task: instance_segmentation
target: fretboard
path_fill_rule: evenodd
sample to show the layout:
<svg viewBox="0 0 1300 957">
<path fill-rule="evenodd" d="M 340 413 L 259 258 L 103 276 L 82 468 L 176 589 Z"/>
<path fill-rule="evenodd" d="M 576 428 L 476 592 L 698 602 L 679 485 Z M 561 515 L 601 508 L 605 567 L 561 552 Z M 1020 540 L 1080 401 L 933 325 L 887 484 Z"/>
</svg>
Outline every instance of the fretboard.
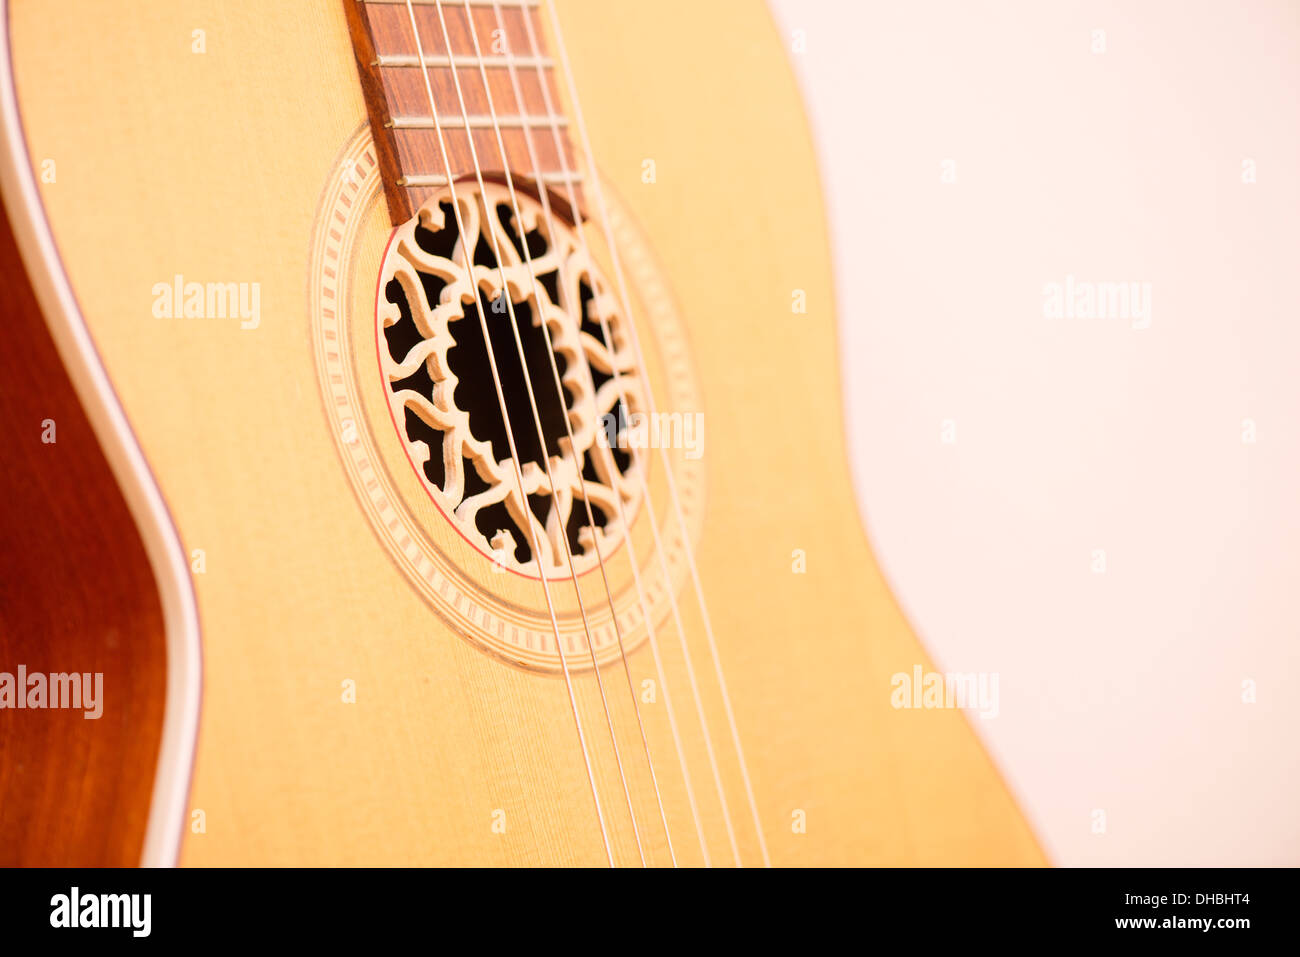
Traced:
<svg viewBox="0 0 1300 957">
<path fill-rule="evenodd" d="M 566 208 L 570 181 L 577 196 L 580 182 L 555 79 L 554 63 L 545 51 L 542 19 L 536 0 L 470 0 L 473 34 L 463 0 L 358 0 L 344 1 L 391 216 L 395 224 L 405 222 L 428 196 L 449 181 L 475 175 L 475 162 L 485 177 L 499 180 L 508 168 L 517 187 L 536 191 L 538 180 Z M 440 128 L 449 163 L 445 163 L 437 134 Z M 497 137 L 498 127 L 505 147 L 503 156 Z M 418 48 L 411 21 L 413 13 L 419 41 Z"/>
</svg>

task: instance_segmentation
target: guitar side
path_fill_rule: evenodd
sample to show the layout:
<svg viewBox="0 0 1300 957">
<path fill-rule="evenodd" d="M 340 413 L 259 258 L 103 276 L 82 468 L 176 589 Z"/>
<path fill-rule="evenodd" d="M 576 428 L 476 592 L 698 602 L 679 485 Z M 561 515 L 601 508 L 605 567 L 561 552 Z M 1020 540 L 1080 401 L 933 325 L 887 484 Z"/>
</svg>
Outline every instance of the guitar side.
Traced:
<svg viewBox="0 0 1300 957">
<path fill-rule="evenodd" d="M 0 421 L 9 443 L 0 477 L 0 668 L 13 680 L 0 722 L 0 865 L 123 866 L 173 864 L 178 854 L 198 707 L 198 636 L 187 576 L 178 568 L 179 552 L 164 507 L 108 384 L 63 273 L 26 154 L 8 55 L 8 10 L 0 7 L 0 116 L 4 120 L 0 160 L 4 215 L 0 220 L 0 297 L 8 342 L 0 357 Z"/>
</svg>

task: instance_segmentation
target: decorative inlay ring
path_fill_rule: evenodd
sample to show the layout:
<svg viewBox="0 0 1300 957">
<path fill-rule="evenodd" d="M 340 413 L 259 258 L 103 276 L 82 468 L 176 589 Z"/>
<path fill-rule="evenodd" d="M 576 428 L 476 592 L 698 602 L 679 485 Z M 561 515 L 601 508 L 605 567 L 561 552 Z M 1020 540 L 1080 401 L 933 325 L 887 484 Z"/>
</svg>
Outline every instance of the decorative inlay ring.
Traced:
<svg viewBox="0 0 1300 957">
<path fill-rule="evenodd" d="M 464 509 L 466 487 L 457 488 L 419 457 L 418 441 L 434 450 L 430 434 L 405 430 L 410 414 L 443 437 L 460 427 L 458 448 L 493 465 L 477 482 L 490 485 L 503 474 L 483 395 L 463 394 L 450 377 L 476 369 L 471 331 L 479 322 L 467 291 L 472 287 L 490 310 L 503 291 L 494 269 L 450 270 L 418 245 L 437 233 L 436 213 L 392 231 L 386 255 L 376 231 L 385 228 L 379 171 L 368 128 L 362 126 L 340 154 L 321 197 L 308 267 L 310 332 L 328 431 L 362 511 L 401 575 L 452 629 L 488 652 L 516 666 L 554 674 L 561 662 L 535 563 L 519 546 L 526 536 L 481 498 L 478 509 Z M 531 199 L 521 212 L 535 265 L 531 274 L 518 245 L 501 253 L 507 261 L 506 291 L 519 310 L 521 335 L 531 335 L 531 315 L 542 314 L 555 337 L 565 395 L 543 417 L 547 444 L 564 501 L 557 514 L 535 502 L 534 517 L 544 534 L 543 563 L 569 669 L 590 668 L 587 629 L 599 664 L 619 659 L 618 637 L 629 653 L 668 617 L 670 595 L 679 594 L 688 577 L 683 527 L 666 489 L 659 449 L 639 451 L 664 551 L 657 550 L 633 456 L 599 443 L 602 415 L 628 416 L 649 404 L 619 326 L 626 322 L 600 271 L 599 227 L 585 228 L 597 262 L 587 262 L 569 227 L 547 230 Z M 660 408 L 698 415 L 701 404 L 682 321 L 644 239 L 607 190 L 610 222 L 641 333 L 640 340 Z M 705 485 L 704 459 L 669 448 L 668 456 L 692 548 L 702 533 Z M 399 339 L 401 323 L 416 319 L 388 296 L 394 280 L 408 297 L 425 295 L 422 267 L 443 268 L 443 288 L 417 304 L 426 322 L 408 341 Z M 433 413 L 392 384 L 431 355 L 444 392 L 426 392 Z M 614 327 L 615 349 L 600 353 L 588 309 L 562 314 L 571 303 L 590 304 L 595 298 Z M 556 536 L 569 531 L 588 613 L 585 628 Z M 575 492 L 577 469 L 584 468 L 592 504 L 607 507 L 592 530 Z M 553 372 L 528 361 L 538 397 L 544 382 L 555 396 Z M 488 329 L 500 364 L 507 347 L 518 356 L 512 335 Z M 611 581 L 612 603 L 593 569 L 597 541 Z M 485 204 L 458 185 L 458 197 L 479 211 L 470 235 L 481 228 Z M 550 491 L 543 470 L 534 461 L 528 489 Z M 616 361 L 625 387 L 615 396 L 606 375 Z M 567 415 L 577 449 L 570 455 L 562 424 L 554 415 Z M 508 511 L 513 475 L 493 493 Z M 547 266 L 566 256 L 572 271 L 558 270 L 553 284 Z M 614 494 L 621 495 L 629 528 L 620 527 Z M 419 362 L 409 362 L 417 339 L 428 344 Z M 531 413 L 522 419 L 540 447 Z M 552 288 L 535 291 L 532 278 L 544 279 Z M 500 551 L 513 546 L 512 561 L 503 561 Z"/>
</svg>

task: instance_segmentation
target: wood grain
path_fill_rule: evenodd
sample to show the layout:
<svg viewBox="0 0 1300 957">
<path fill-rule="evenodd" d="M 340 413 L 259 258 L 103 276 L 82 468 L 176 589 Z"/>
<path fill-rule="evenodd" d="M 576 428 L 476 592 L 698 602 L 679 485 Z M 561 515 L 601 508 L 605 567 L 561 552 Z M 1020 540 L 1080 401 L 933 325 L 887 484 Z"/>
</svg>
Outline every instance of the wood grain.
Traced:
<svg viewBox="0 0 1300 957">
<path fill-rule="evenodd" d="M 103 717 L 87 720 L 83 710 L 0 710 L 0 865 L 134 866 L 140 858 L 161 734 L 165 679 L 164 622 L 149 563 L 131 516 L 49 336 L 6 217 L 0 218 L 0 292 L 7 345 L 0 352 L 0 422 L 7 444 L 0 480 L 0 670 L 14 675 L 22 664 L 29 673 L 102 673 Z M 52 421 L 54 443 L 42 441 Z"/>
</svg>

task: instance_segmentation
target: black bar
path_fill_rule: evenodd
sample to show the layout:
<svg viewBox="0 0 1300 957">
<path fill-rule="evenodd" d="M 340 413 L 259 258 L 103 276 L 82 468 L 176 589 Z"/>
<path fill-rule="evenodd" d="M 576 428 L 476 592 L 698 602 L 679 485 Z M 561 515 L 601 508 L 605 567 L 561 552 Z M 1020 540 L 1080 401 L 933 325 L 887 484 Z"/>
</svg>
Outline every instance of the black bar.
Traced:
<svg viewBox="0 0 1300 957">
<path fill-rule="evenodd" d="M 112 942 L 129 946 L 281 942 L 329 946 L 398 944 L 415 939 L 418 947 L 500 946 L 507 936 L 536 947 L 614 945 L 620 939 L 659 944 L 718 941 L 782 931 L 828 943 L 840 932 L 857 946 L 902 937 L 918 948 L 937 943 L 1067 942 L 1129 939 L 1140 944 L 1245 943 L 1254 933 L 1284 934 L 1291 928 L 1296 896 L 1294 869 L 822 870 L 670 871 L 304 870 L 58 870 L 0 871 L 0 929 L 5 945 Z M 117 918 L 118 927 L 70 927 L 74 886 L 79 923 Z M 148 935 L 144 935 L 144 899 L 101 895 L 148 895 Z"/>
</svg>

